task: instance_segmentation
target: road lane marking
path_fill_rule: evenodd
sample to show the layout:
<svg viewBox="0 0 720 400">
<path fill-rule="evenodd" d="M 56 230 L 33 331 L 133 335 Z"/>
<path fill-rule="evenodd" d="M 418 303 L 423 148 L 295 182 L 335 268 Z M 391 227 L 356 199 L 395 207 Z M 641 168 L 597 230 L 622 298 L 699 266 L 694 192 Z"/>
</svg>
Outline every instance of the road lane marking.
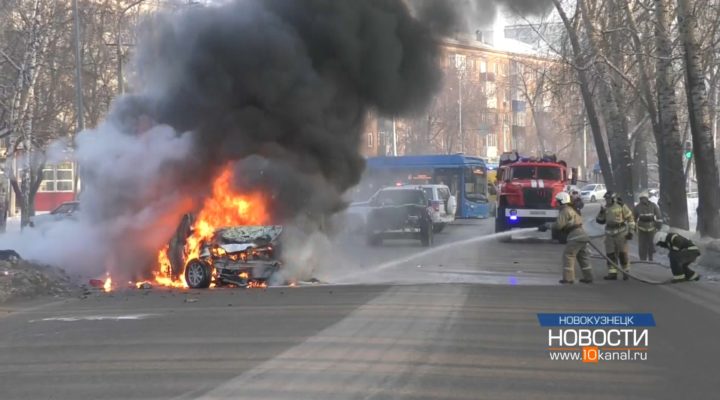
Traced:
<svg viewBox="0 0 720 400">
<path fill-rule="evenodd" d="M 342 392 L 341 398 L 368 398 L 381 394 L 387 395 L 398 389 L 397 382 L 406 374 L 422 374 L 425 364 L 431 362 L 432 352 L 428 350 L 452 331 L 453 326 L 461 320 L 462 310 L 468 296 L 468 288 L 459 286 L 445 288 L 443 295 L 420 299 L 417 291 L 394 287 L 354 311 L 344 318 L 301 343 L 249 370 L 219 385 L 205 394 L 189 393 L 175 399 L 193 399 L 208 400 L 231 399 L 235 400 L 257 398 L 259 393 L 264 393 L 266 398 L 285 400 L 304 398 L 315 398 L 314 387 L 322 388 L 328 385 L 336 392 Z M 327 337 L 337 340 L 340 345 L 327 346 Z M 428 307 L 443 309 L 441 313 L 428 313 Z M 392 366 L 393 374 L 383 371 L 388 365 Z M 408 344 L 408 340 L 414 340 L 412 345 Z"/>
<path fill-rule="evenodd" d="M 76 316 L 51 317 L 34 320 L 30 320 L 29 323 L 40 322 L 67 322 L 90 321 L 114 321 L 137 320 L 145 319 L 156 316 L 158 314 L 128 314 L 126 315 L 98 315 Z"/>
</svg>

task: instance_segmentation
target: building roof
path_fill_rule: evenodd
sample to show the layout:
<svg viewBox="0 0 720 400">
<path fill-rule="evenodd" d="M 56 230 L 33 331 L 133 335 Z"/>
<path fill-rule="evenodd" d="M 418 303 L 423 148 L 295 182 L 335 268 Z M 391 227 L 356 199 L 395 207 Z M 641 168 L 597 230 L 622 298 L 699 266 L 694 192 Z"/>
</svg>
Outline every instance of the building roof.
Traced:
<svg viewBox="0 0 720 400">
<path fill-rule="evenodd" d="M 427 155 L 390 157 L 386 156 L 382 157 L 372 157 L 367 159 L 367 167 L 371 169 L 387 168 L 385 169 L 416 167 L 455 167 L 463 165 L 480 165 L 485 166 L 485 162 L 482 158 L 466 156 L 461 154 L 456 154 L 452 155 Z"/>
</svg>

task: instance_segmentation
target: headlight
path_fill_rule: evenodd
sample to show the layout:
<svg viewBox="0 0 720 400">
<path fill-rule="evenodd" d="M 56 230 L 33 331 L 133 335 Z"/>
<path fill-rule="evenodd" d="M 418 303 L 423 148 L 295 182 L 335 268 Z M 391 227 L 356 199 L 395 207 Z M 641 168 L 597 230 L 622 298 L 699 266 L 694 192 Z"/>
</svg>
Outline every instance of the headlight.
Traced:
<svg viewBox="0 0 720 400">
<path fill-rule="evenodd" d="M 223 257 L 227 255 L 227 253 L 224 248 L 221 247 L 217 245 L 214 245 L 211 250 L 212 255 L 215 257 Z"/>
</svg>

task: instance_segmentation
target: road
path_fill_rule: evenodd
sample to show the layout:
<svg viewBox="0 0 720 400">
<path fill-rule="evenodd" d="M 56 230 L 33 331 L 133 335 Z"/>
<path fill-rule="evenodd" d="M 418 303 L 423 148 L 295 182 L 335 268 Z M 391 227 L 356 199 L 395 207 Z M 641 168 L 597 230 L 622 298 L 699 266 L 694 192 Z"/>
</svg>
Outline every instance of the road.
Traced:
<svg viewBox="0 0 720 400">
<path fill-rule="evenodd" d="M 0 399 L 462 399 L 637 399 L 716 398 L 719 387 L 716 374 L 720 351 L 717 337 L 720 330 L 720 286 L 711 281 L 654 287 L 637 282 L 606 282 L 599 278 L 606 272 L 600 260 L 594 260 L 596 284 L 558 286 L 560 247 L 533 233 L 504 244 L 495 240 L 447 245 L 492 231 L 491 221 L 462 221 L 436 237 L 435 252 L 426 252 L 418 243 L 401 241 L 375 249 L 346 237 L 336 246 L 337 273 L 323 272 L 329 284 L 252 290 L 230 289 L 199 291 L 127 291 L 48 303 L 18 304 L 0 309 Z M 536 314 L 542 312 L 653 312 L 658 327 L 651 328 L 647 361 L 602 361 L 596 364 L 549 360 L 546 329 L 539 326 Z M 644 266 L 637 273 L 668 275 L 661 268 Z"/>
</svg>

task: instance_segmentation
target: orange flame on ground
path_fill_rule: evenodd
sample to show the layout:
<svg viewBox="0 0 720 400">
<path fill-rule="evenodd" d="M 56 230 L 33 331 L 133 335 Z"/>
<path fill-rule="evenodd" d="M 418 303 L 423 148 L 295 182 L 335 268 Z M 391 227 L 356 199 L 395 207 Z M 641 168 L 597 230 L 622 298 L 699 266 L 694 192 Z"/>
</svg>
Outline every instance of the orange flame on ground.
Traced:
<svg viewBox="0 0 720 400">
<path fill-rule="evenodd" d="M 267 283 L 265 282 L 254 281 L 250 281 L 247 285 L 247 288 L 267 288 Z"/>
<path fill-rule="evenodd" d="M 232 186 L 232 169 L 227 166 L 213 182 L 211 196 L 206 199 L 201 210 L 198 215 L 192 228 L 193 233 L 187 239 L 185 249 L 185 262 L 199 257 L 202 243 L 211 239 L 218 228 L 240 226 L 266 225 L 270 219 L 266 204 L 266 199 L 261 193 L 239 194 L 234 192 Z M 182 273 L 179 280 L 172 280 L 171 267 L 168 255 L 169 246 L 166 246 L 158 252 L 157 261 L 158 265 L 154 275 L 156 283 L 163 286 L 180 287 L 187 287 Z"/>
<path fill-rule="evenodd" d="M 109 292 L 112 291 L 112 280 L 109 273 L 107 273 L 106 276 L 106 278 L 103 285 L 103 289 L 105 292 Z"/>
</svg>

